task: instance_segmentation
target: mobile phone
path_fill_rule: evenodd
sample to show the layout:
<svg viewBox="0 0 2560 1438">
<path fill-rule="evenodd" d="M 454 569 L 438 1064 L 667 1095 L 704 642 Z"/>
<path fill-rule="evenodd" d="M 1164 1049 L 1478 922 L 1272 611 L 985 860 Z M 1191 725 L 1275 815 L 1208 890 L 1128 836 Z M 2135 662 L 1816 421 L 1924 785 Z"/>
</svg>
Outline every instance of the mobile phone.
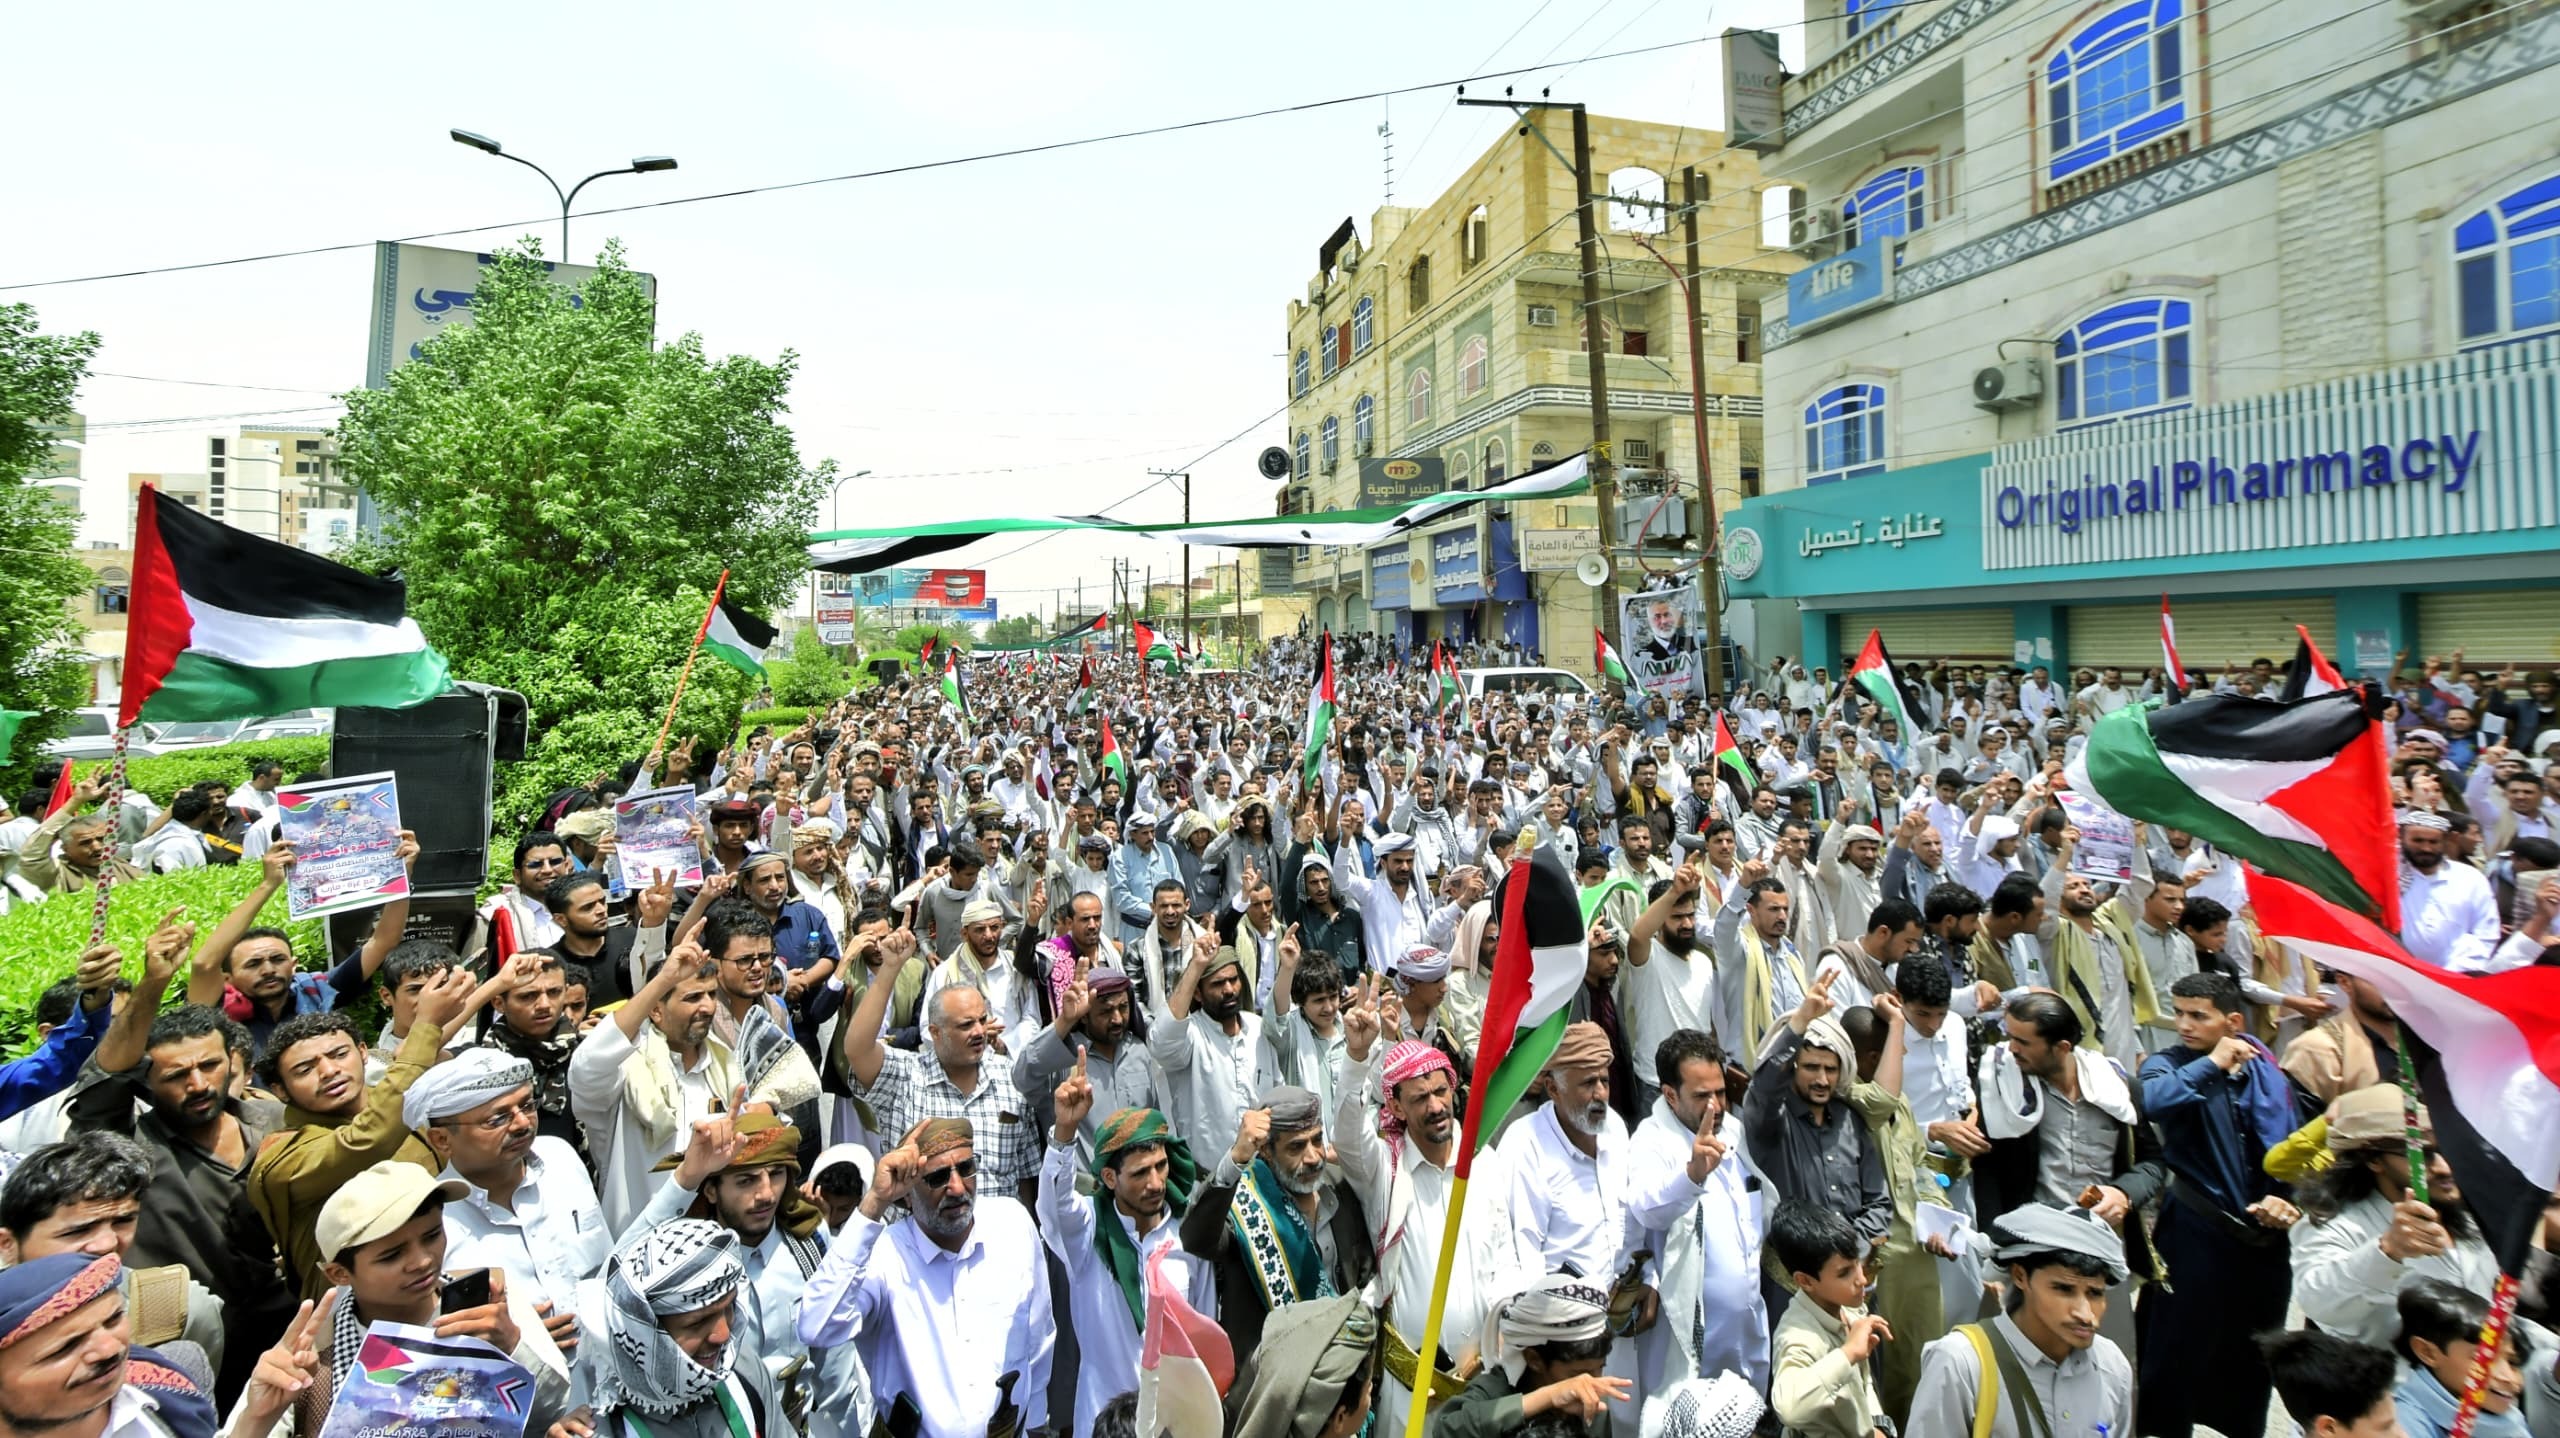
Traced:
<svg viewBox="0 0 2560 1438">
<path fill-rule="evenodd" d="M 486 1267 L 446 1276 L 441 1288 L 440 1312 L 447 1315 L 488 1305 L 492 1301 L 490 1272 Z"/>
</svg>

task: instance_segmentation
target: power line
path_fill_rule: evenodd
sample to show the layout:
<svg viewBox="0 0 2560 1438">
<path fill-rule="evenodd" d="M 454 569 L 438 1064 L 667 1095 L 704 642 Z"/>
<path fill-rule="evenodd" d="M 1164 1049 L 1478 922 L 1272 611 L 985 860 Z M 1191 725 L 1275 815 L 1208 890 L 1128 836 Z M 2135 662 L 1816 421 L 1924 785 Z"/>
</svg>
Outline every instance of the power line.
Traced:
<svg viewBox="0 0 2560 1438">
<path fill-rule="evenodd" d="M 91 370 L 87 377 L 120 379 L 140 382 L 237 390 L 295 394 L 337 396 L 345 391 L 339 390 L 272 386 L 241 383 L 145 376 L 124 373 Z"/>
</svg>

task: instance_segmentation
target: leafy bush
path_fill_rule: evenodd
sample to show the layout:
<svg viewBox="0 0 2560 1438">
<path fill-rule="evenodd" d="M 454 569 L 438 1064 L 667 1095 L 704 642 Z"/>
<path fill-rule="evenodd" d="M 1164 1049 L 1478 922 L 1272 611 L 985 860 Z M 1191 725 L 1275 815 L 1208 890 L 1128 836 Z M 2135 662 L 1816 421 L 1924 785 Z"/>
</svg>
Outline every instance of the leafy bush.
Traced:
<svg viewBox="0 0 2560 1438">
<path fill-rule="evenodd" d="M 739 727 L 741 732 L 751 732 L 756 725 L 769 726 L 777 735 L 786 734 L 804 724 L 812 711 L 809 707 L 785 705 L 749 711 L 741 715 Z"/>
<path fill-rule="evenodd" d="M 95 896 L 83 892 L 56 895 L 38 904 L 21 904 L 0 917 L 0 1052 L 16 1055 L 33 1046 L 36 1000 L 47 987 L 71 974 L 88 940 Z M 255 865 L 232 865 L 147 876 L 114 887 L 108 913 L 107 939 L 123 951 L 128 979 L 140 976 L 143 943 L 167 910 L 180 907 L 202 936 L 255 886 L 259 871 Z M 260 922 L 283 928 L 290 934 L 299 967 L 316 970 L 328 961 L 320 920 L 286 921 L 286 899 L 280 892 L 260 915 Z M 171 989 L 182 996 L 185 984 L 183 972 Z"/>
<path fill-rule="evenodd" d="M 165 806 L 175 794 L 205 779 L 228 782 L 235 790 L 247 784 L 252 761 L 270 758 L 282 766 L 286 778 L 327 765 L 331 740 L 323 735 L 188 749 L 161 756 L 128 758 L 127 787 L 139 790 Z M 80 770 L 84 777 L 92 770 L 85 762 Z"/>
</svg>

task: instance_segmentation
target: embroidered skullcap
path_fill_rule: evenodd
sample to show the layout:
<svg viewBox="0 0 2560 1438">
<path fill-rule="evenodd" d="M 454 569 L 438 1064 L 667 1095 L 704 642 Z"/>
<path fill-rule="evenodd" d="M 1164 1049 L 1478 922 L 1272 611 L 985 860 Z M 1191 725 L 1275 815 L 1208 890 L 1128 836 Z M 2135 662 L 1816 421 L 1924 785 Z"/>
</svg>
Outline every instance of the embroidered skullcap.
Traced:
<svg viewBox="0 0 2560 1438">
<path fill-rule="evenodd" d="M 2086 1208 L 2066 1208 L 2032 1202 L 1993 1220 L 1988 1229 L 1994 1261 L 2005 1265 L 2045 1253 L 2057 1252 L 2077 1254 L 2098 1260 L 2105 1267 L 2111 1282 L 2123 1283 L 2129 1276 L 2121 1235 Z"/>
<path fill-rule="evenodd" d="M 402 1124 L 413 1130 L 482 1106 L 514 1090 L 531 1087 L 536 1077 L 531 1063 L 494 1048 L 471 1048 L 429 1068 L 410 1083 L 401 1103 Z"/>
<path fill-rule="evenodd" d="M 916 1149 L 920 1158 L 929 1164 L 940 1155 L 961 1148 L 973 1148 L 975 1141 L 974 1128 L 967 1119 L 945 1117 L 925 1120 L 911 1134 L 909 1141 Z"/>
<path fill-rule="evenodd" d="M 736 872 L 742 878 L 768 865 L 789 866 L 789 856 L 779 851 L 768 849 L 747 856 L 739 865 Z"/>
</svg>

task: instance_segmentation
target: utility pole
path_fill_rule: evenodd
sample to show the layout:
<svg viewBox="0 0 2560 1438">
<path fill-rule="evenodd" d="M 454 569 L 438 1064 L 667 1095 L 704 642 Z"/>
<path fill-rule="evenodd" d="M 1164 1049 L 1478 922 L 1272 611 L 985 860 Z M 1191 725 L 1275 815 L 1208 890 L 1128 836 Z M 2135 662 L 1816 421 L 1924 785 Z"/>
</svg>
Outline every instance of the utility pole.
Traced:
<svg viewBox="0 0 2560 1438">
<path fill-rule="evenodd" d="M 1702 531 L 1698 586 L 1710 705 L 1721 704 L 1725 692 L 1720 626 L 1721 586 L 1717 502 L 1710 457 L 1707 417 L 1698 216 L 1707 189 L 1693 165 L 1683 170 L 1683 227 L 1687 278 L 1685 292 Z"/>
<path fill-rule="evenodd" d="M 1182 627 L 1183 643 L 1187 647 L 1195 643 L 1192 630 L 1190 548 L 1187 543 L 1182 546 L 1183 565 L 1182 572 Z M 1160 479 L 1179 479 L 1182 485 L 1183 523 L 1187 525 L 1191 522 L 1191 476 L 1186 472 L 1149 470 L 1150 475 Z"/>
</svg>

